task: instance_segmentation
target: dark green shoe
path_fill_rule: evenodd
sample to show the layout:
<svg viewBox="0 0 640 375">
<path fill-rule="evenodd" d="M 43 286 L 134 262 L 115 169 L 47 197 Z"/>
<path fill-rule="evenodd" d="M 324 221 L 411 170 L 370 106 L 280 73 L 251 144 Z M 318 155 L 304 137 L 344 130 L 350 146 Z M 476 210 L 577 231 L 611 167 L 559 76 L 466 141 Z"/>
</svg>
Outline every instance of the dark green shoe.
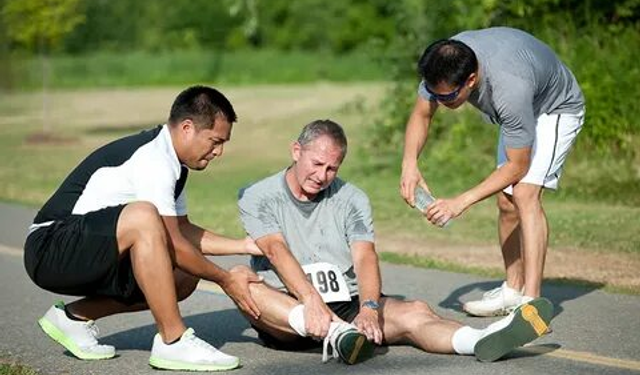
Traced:
<svg viewBox="0 0 640 375">
<path fill-rule="evenodd" d="M 484 337 L 476 343 L 474 350 L 475 355 L 477 359 L 483 362 L 491 362 L 496 361 L 515 349 L 524 345 L 544 335 L 549 332 L 549 325 L 553 316 L 553 305 L 547 298 L 537 298 L 516 308 L 511 315 L 493 324 L 502 325 L 508 322 L 505 326 L 500 328 Z"/>
<path fill-rule="evenodd" d="M 336 344 L 335 349 L 342 360 L 346 363 L 352 365 L 363 361 L 372 357 L 374 350 L 374 344 L 369 341 L 366 336 L 355 330 L 349 330 L 339 334 L 336 339 Z"/>
<path fill-rule="evenodd" d="M 325 337 L 323 345 L 323 355 L 322 362 L 328 362 L 330 349 L 334 358 L 339 358 L 346 363 L 352 365 L 363 361 L 373 356 L 374 348 L 374 344 L 369 341 L 366 336 L 359 332 L 354 325 L 344 322 L 332 322 L 327 336 Z"/>
</svg>

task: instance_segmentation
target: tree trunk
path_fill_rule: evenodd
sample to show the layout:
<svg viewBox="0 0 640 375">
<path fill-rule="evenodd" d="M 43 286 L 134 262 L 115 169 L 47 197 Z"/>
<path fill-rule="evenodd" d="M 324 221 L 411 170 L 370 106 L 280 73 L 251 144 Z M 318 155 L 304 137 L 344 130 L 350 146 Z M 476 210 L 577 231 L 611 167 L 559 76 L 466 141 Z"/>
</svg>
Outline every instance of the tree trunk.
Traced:
<svg viewBox="0 0 640 375">
<path fill-rule="evenodd" d="M 49 57 L 47 51 L 43 48 L 41 55 L 42 79 L 42 130 L 44 134 L 52 133 L 50 132 L 52 131 L 51 127 L 49 115 L 49 103 L 48 90 L 50 70 L 50 64 Z"/>
</svg>

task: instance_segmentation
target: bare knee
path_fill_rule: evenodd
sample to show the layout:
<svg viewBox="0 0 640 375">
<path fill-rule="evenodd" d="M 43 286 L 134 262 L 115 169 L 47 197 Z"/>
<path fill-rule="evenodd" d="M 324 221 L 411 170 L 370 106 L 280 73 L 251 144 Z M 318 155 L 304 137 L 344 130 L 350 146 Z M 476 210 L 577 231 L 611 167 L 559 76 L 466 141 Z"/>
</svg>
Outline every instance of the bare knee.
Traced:
<svg viewBox="0 0 640 375">
<path fill-rule="evenodd" d="M 263 283 L 258 283 L 252 282 L 248 284 L 249 290 L 252 296 L 256 296 L 258 294 L 263 292 L 267 286 Z M 228 272 L 238 272 L 256 275 L 255 271 L 254 271 L 249 267 L 245 265 L 234 265 Z"/>
<path fill-rule="evenodd" d="M 497 205 L 499 210 L 501 214 L 506 215 L 513 215 L 517 214 L 517 209 L 515 205 L 511 196 L 503 192 L 497 193 Z"/>
<path fill-rule="evenodd" d="M 425 325 L 441 319 L 429 306 L 428 304 L 422 301 L 412 301 L 410 302 L 406 302 L 406 305 L 400 319 L 404 326 L 404 331 L 409 332 L 413 332 Z"/>
<path fill-rule="evenodd" d="M 255 273 L 251 268 L 245 265 L 234 265 L 230 270 L 230 272 L 238 271 L 240 272 L 244 272 Z"/>
<path fill-rule="evenodd" d="M 123 219 L 126 224 L 130 224 L 138 230 L 159 229 L 164 229 L 164 225 L 157 209 L 151 202 L 141 201 L 128 204 L 122 212 L 126 215 Z"/>
<path fill-rule="evenodd" d="M 141 242 L 153 242 L 160 241 L 166 244 L 167 237 L 165 228 L 159 213 L 154 205 L 148 202 L 135 202 L 127 205 L 123 210 L 118 221 L 117 232 L 118 241 L 120 249 L 124 250 L 135 247 L 135 245 Z"/>
<path fill-rule="evenodd" d="M 514 186 L 513 193 L 513 200 L 518 211 L 528 211 L 534 208 L 541 206 L 540 195 L 541 191 L 541 187 L 529 184 L 518 184 Z"/>
</svg>

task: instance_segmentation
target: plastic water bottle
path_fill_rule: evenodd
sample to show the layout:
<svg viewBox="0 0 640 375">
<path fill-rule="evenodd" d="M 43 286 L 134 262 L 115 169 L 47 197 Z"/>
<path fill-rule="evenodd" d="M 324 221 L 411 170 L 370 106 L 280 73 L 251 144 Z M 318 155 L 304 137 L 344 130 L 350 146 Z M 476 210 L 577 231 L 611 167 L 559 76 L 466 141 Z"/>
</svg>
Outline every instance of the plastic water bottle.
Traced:
<svg viewBox="0 0 640 375">
<path fill-rule="evenodd" d="M 435 202 L 436 199 L 423 188 L 418 184 L 414 192 L 414 196 L 415 208 L 424 213 L 428 206 Z M 452 220 L 450 219 L 440 227 L 446 227 L 450 225 Z"/>
</svg>

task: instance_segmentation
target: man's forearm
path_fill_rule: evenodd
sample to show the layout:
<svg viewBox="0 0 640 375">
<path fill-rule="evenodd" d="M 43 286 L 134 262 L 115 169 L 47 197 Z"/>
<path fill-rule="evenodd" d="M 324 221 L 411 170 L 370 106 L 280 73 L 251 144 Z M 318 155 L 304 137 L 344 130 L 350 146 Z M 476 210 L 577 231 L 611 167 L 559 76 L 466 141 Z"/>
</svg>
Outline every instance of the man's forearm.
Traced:
<svg viewBox="0 0 640 375">
<path fill-rule="evenodd" d="M 507 162 L 506 164 L 497 169 L 478 185 L 462 194 L 460 197 L 466 208 L 502 190 L 508 186 L 515 184 L 523 178 L 527 171 L 527 170 L 513 163 Z"/>
<path fill-rule="evenodd" d="M 379 301 L 381 290 L 381 281 L 378 257 L 373 247 L 373 244 L 367 244 L 363 246 L 359 245 L 361 248 L 356 247 L 353 251 L 357 254 L 354 258 L 354 266 L 357 277 L 360 301 L 370 300 Z"/>
<path fill-rule="evenodd" d="M 429 121 L 413 113 L 407 124 L 407 128 L 405 134 L 405 138 L 403 156 L 403 166 L 411 167 L 415 165 L 425 143 L 427 138 L 428 133 Z"/>
<path fill-rule="evenodd" d="M 426 142 L 430 123 L 437 108 L 437 103 L 427 101 L 418 97 L 406 126 L 403 156 L 403 168 L 413 168 Z"/>
<path fill-rule="evenodd" d="M 242 254 L 246 253 L 244 246 L 245 244 L 243 239 L 233 239 L 218 235 L 208 231 L 192 223 L 188 222 L 180 225 L 180 227 L 182 232 L 192 245 L 199 249 L 204 255 L 223 255 Z"/>
<path fill-rule="evenodd" d="M 317 293 L 310 282 L 307 279 L 298 261 L 284 244 L 278 242 L 270 245 L 267 249 L 262 249 L 270 262 L 274 267 L 284 285 L 290 293 L 294 295 L 300 302 Z"/>
<path fill-rule="evenodd" d="M 199 249 L 195 247 L 186 239 L 182 239 L 173 242 L 172 246 L 174 247 L 177 267 L 196 277 L 217 283 L 218 284 L 223 284 L 228 275 L 227 271 L 210 261 L 201 253 Z"/>
</svg>

